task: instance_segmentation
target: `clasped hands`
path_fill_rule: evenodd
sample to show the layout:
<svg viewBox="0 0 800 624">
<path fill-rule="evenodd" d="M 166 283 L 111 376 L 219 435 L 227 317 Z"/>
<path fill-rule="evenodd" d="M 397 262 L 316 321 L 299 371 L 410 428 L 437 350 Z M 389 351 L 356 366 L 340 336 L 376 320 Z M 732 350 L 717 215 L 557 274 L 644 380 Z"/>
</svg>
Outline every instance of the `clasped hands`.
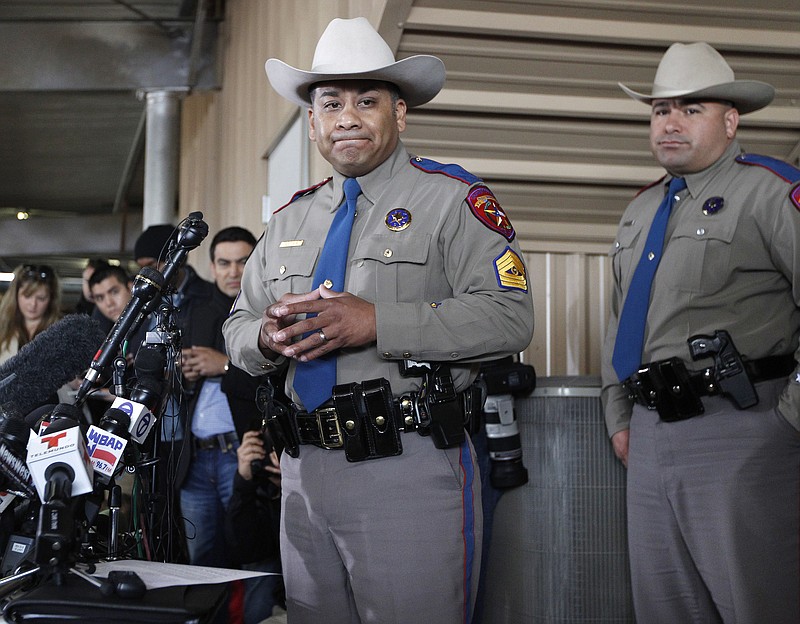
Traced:
<svg viewBox="0 0 800 624">
<path fill-rule="evenodd" d="M 201 377 L 214 377 L 224 374 L 224 368 L 228 361 L 227 355 L 210 347 L 195 346 L 182 349 L 181 362 L 182 372 L 185 379 L 191 382 L 195 381 Z"/>
<path fill-rule="evenodd" d="M 375 308 L 373 304 L 350 293 L 333 291 L 321 285 L 317 290 L 302 294 L 288 293 L 264 311 L 259 337 L 259 346 L 262 351 L 275 353 L 304 362 L 310 361 L 338 349 L 346 347 L 356 347 L 375 342 L 377 338 Z M 298 319 L 298 315 L 314 315 Z"/>
</svg>

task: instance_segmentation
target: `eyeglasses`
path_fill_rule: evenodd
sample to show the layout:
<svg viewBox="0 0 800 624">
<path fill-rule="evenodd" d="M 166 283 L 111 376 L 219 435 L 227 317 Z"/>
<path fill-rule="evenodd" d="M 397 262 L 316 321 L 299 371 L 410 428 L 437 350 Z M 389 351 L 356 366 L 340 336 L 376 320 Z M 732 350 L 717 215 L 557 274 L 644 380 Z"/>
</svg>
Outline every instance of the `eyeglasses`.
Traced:
<svg viewBox="0 0 800 624">
<path fill-rule="evenodd" d="M 36 280 L 44 282 L 51 280 L 54 276 L 54 272 L 51 266 L 45 265 L 24 265 L 22 269 L 21 276 L 23 279 L 30 280 Z"/>
</svg>

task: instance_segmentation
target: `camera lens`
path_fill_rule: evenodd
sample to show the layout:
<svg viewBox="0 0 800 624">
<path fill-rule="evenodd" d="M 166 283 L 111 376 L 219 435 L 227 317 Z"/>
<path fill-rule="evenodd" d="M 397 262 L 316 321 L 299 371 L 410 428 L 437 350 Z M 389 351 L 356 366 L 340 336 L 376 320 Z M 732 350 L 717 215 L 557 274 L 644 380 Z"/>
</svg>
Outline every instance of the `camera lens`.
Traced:
<svg viewBox="0 0 800 624">
<path fill-rule="evenodd" d="M 484 411 L 485 426 L 490 462 L 490 478 L 492 486 L 498 489 L 506 489 L 523 485 L 528 482 L 528 472 L 522 462 L 522 450 L 518 424 L 514 412 L 513 396 L 509 394 L 502 395 L 489 395 L 486 400 Z"/>
</svg>

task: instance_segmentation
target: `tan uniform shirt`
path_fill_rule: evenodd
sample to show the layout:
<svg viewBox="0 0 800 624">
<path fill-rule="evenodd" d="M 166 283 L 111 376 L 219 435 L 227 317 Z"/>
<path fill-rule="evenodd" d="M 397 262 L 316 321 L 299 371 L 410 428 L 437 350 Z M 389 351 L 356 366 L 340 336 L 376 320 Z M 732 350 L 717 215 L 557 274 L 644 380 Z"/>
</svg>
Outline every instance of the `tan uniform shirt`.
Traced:
<svg viewBox="0 0 800 624">
<path fill-rule="evenodd" d="M 704 171 L 686 176 L 687 189 L 681 192 L 670 217 L 663 255 L 653 282 L 642 356 L 643 363 L 679 356 L 691 371 L 712 365 L 712 359 L 692 361 L 686 341 L 692 336 L 726 329 L 740 353 L 749 359 L 792 353 L 797 357 L 800 313 L 800 212 L 789 197 L 795 185 L 765 168 L 735 162 L 742 149 L 735 141 L 717 162 Z M 602 364 L 603 400 L 609 435 L 628 428 L 632 406 L 611 365 L 620 311 L 656 210 L 664 196 L 670 177 L 638 194 L 624 212 L 611 253 L 614 285 L 609 326 L 605 339 Z M 797 370 L 789 379 L 778 407 L 782 415 L 800 430 L 800 387 Z M 702 210 L 707 201 L 718 204 L 721 197 L 722 208 L 707 215 Z"/>
<path fill-rule="evenodd" d="M 457 391 L 465 389 L 477 371 L 477 362 L 512 355 L 529 346 L 533 327 L 533 306 L 529 287 L 524 290 L 501 287 L 495 260 L 504 268 L 510 252 L 522 260 L 517 243 L 488 228 L 472 212 L 465 199 L 473 186 L 443 174 L 427 173 L 411 165 L 405 148 L 401 144 L 383 164 L 358 180 L 362 190 L 350 241 L 345 290 L 376 305 L 377 343 L 340 351 L 337 363 L 337 383 L 348 383 L 383 377 L 389 380 L 395 395 L 418 389 L 419 379 L 399 377 L 398 359 L 452 362 Z M 232 364 L 257 375 L 282 364 L 281 360 L 267 361 L 258 348 L 258 337 L 263 311 L 286 293 L 302 293 L 310 291 L 315 266 L 337 207 L 343 202 L 343 177 L 336 172 L 332 180 L 276 212 L 247 263 L 242 280 L 242 291 L 223 330 Z M 389 212 L 401 207 L 410 213 L 410 224 L 395 232 L 386 224 Z M 299 399 L 291 392 L 294 368 L 291 362 L 287 386 L 295 402 Z"/>
</svg>

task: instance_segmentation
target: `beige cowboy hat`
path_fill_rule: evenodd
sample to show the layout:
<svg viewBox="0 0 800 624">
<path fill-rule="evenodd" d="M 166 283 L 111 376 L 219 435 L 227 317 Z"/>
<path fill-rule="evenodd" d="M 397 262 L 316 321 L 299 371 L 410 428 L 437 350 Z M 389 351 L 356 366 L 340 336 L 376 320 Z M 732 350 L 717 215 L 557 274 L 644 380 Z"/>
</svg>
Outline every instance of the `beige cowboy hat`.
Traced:
<svg viewBox="0 0 800 624">
<path fill-rule="evenodd" d="M 735 80 L 733 71 L 721 55 L 707 43 L 700 42 L 691 44 L 673 43 L 665 53 L 659 65 L 655 76 L 651 96 L 636 92 L 621 83 L 617 84 L 633 99 L 649 104 L 655 99 L 688 98 L 696 99 L 701 98 L 727 100 L 733 102 L 740 114 L 746 114 L 760 109 L 768 105 L 774 97 L 774 87 L 761 81 Z"/>
<path fill-rule="evenodd" d="M 402 97 L 409 107 L 421 105 L 433 99 L 441 89 L 445 80 L 445 70 L 443 62 L 437 57 L 426 55 L 417 55 L 397 61 L 388 45 L 365 18 L 359 17 L 354 19 L 335 19 L 330 22 L 318 41 L 310 71 L 299 70 L 275 58 L 268 59 L 265 64 L 266 73 L 273 88 L 286 99 L 303 107 L 310 107 L 309 88 L 314 83 L 343 80 L 377 80 L 389 82 L 397 86 Z"/>
</svg>

